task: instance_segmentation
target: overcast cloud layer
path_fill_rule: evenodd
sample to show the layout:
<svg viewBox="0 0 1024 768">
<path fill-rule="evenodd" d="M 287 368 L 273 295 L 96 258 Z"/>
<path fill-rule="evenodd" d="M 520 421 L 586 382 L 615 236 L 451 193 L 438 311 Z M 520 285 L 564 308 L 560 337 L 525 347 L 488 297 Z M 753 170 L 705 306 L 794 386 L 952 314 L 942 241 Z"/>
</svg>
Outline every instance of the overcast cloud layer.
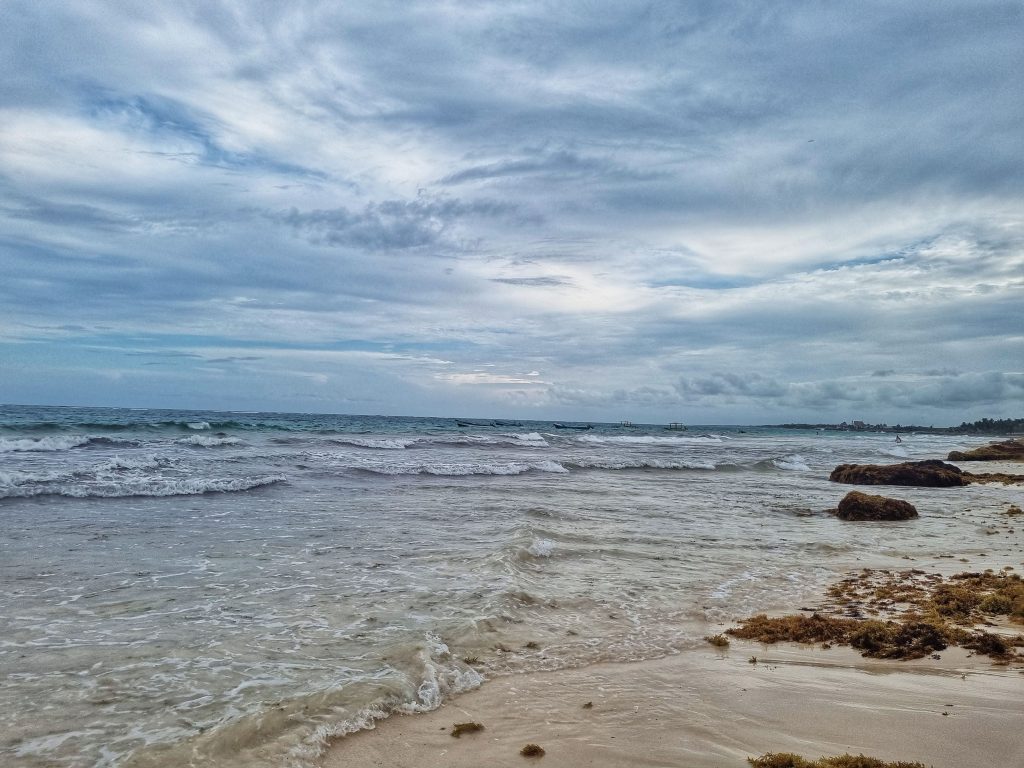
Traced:
<svg viewBox="0 0 1024 768">
<path fill-rule="evenodd" d="M 1024 6 L 1019 2 L 787 3 L 743 2 L 326 2 L 5 0 L 0 15 L 0 401 L 14 402 L 719 423 L 865 420 L 943 424 L 1024 412 Z"/>
</svg>

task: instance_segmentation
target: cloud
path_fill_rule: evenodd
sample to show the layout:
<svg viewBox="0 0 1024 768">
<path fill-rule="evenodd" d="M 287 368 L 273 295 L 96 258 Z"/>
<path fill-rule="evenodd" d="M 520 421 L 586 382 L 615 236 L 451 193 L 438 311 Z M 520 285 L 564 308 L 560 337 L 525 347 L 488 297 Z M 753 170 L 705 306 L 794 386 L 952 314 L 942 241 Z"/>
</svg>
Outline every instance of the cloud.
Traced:
<svg viewBox="0 0 1024 768">
<path fill-rule="evenodd" d="M 706 377 L 680 380 L 677 386 L 678 391 L 683 399 L 721 396 L 730 397 L 773 398 L 782 395 L 786 390 L 785 386 L 773 379 L 754 373 L 744 375 L 718 372 Z"/>
<path fill-rule="evenodd" d="M 492 217 L 507 216 L 515 212 L 515 206 L 486 200 L 464 203 L 456 199 L 437 198 L 432 200 L 417 199 L 412 201 L 390 200 L 366 205 L 362 211 L 353 212 L 341 207 L 329 210 L 317 210 L 301 212 L 293 208 L 288 212 L 270 217 L 293 227 L 294 231 L 316 244 L 344 246 L 371 251 L 415 248 L 437 243 L 458 220 L 473 217 Z"/>
<path fill-rule="evenodd" d="M 571 285 L 571 281 L 564 278 L 546 276 L 544 277 L 495 278 L 490 279 L 495 282 L 526 287 L 553 287 Z"/>
<path fill-rule="evenodd" d="M 626 1 L 596 13 L 588 2 L 479 3 L 468 7 L 422 2 L 260 4 L 152 3 L 128 13 L 112 4 L 82 0 L 53 4 L 13 0 L 0 6 L 5 45 L 0 48 L 0 342 L 22 378 L 0 379 L 0 399 L 34 398 L 33 380 L 94 382 L 46 388 L 49 399 L 112 395 L 90 371 L 117 371 L 121 384 L 199 406 L 222 397 L 224 376 L 266 407 L 344 409 L 371 402 L 393 413 L 503 409 L 564 418 L 622 410 L 611 419 L 759 420 L 760 408 L 790 419 L 855 409 L 902 421 L 1007 414 L 1022 406 L 1015 362 L 1024 358 L 1019 319 L 1024 313 L 1024 101 L 1018 98 L 1024 10 L 1002 0 L 858 4 L 850 7 Z"/>
<path fill-rule="evenodd" d="M 937 374 L 929 372 L 907 375 L 893 374 L 884 378 L 899 377 L 894 381 L 879 382 L 863 377 L 850 377 L 839 379 L 780 383 L 757 374 L 717 373 L 703 379 L 680 381 L 677 387 L 682 400 L 712 405 L 744 399 L 754 401 L 768 411 L 781 408 L 829 410 L 837 408 L 870 410 L 877 413 L 880 408 L 917 410 L 921 408 L 940 410 L 998 405 L 1004 402 L 1024 402 L 1024 373 L 1006 373 L 999 370 L 966 374 Z"/>
</svg>

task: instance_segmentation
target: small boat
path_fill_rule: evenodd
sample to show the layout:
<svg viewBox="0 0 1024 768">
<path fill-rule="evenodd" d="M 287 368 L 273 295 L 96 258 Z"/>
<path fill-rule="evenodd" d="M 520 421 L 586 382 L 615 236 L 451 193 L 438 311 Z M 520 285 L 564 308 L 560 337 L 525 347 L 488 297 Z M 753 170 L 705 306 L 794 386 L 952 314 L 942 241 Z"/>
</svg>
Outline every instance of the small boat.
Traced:
<svg viewBox="0 0 1024 768">
<path fill-rule="evenodd" d="M 589 424 L 585 425 L 572 425 L 560 423 L 553 423 L 554 427 L 558 429 L 590 430 L 593 429 L 593 425 Z"/>
<path fill-rule="evenodd" d="M 686 431 L 687 427 L 681 423 L 673 422 L 669 424 L 663 428 L 667 430 L 678 431 Z"/>
<path fill-rule="evenodd" d="M 480 422 L 468 421 L 456 420 L 457 426 L 462 427 L 493 427 L 496 423 L 491 421 L 487 422 Z"/>
</svg>

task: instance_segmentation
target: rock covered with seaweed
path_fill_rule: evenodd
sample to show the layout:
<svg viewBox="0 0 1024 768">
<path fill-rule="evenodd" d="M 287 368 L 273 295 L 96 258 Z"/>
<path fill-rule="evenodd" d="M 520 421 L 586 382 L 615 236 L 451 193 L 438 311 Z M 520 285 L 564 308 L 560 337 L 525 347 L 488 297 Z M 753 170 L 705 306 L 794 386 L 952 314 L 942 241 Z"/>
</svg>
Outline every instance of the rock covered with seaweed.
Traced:
<svg viewBox="0 0 1024 768">
<path fill-rule="evenodd" d="M 1024 462 L 1024 442 L 1012 439 L 1003 442 L 993 443 L 966 451 L 953 451 L 948 454 L 948 460 L 955 461 L 1013 461 Z"/>
<path fill-rule="evenodd" d="M 938 460 L 926 460 L 885 465 L 840 464 L 831 472 L 829 479 L 834 482 L 862 485 L 885 485 L 944 488 L 965 486 L 974 483 L 992 483 L 1015 484 L 1024 483 L 1024 475 L 1001 473 L 976 473 L 966 472 L 954 465 Z"/>
<path fill-rule="evenodd" d="M 840 519 L 848 521 L 899 521 L 911 519 L 918 517 L 918 513 L 915 507 L 908 502 L 883 496 L 866 494 L 858 491 L 851 491 L 840 501 L 835 513 Z"/>
<path fill-rule="evenodd" d="M 891 485 L 925 487 L 957 487 L 967 485 L 970 481 L 958 467 L 938 460 L 926 460 L 886 465 L 873 465 L 843 464 L 836 467 L 830 475 L 829 479 L 834 482 L 863 485 Z"/>
</svg>

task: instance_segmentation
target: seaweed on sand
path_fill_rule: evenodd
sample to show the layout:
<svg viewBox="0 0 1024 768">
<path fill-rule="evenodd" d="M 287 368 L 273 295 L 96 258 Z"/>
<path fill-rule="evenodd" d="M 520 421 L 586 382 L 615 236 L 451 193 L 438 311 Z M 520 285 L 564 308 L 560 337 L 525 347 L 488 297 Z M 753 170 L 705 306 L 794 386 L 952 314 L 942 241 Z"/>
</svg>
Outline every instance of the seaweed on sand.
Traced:
<svg viewBox="0 0 1024 768">
<path fill-rule="evenodd" d="M 451 735 L 456 738 L 460 738 L 463 734 L 476 732 L 484 730 L 484 725 L 476 722 L 466 722 L 464 723 L 455 723 L 452 728 Z"/>
<path fill-rule="evenodd" d="M 713 646 L 721 648 L 728 647 L 730 643 L 728 638 L 721 634 L 717 634 L 715 635 L 705 637 L 705 641 Z"/>
<path fill-rule="evenodd" d="M 1005 615 L 1012 621 L 1024 624 L 1024 581 L 1016 574 L 987 572 L 958 574 L 947 578 L 915 570 L 900 572 L 865 570 L 856 576 L 843 580 L 829 589 L 830 610 L 842 615 L 798 615 L 771 617 L 761 614 L 742 621 L 739 627 L 726 630 L 729 635 L 770 644 L 783 641 L 848 645 L 861 651 L 865 657 L 892 659 L 916 659 L 931 655 L 952 645 L 958 645 L 1004 663 L 1024 659 L 1013 647 L 1024 646 L 1024 636 L 1006 636 L 975 629 L 975 624 L 990 623 L 989 617 Z M 885 618 L 862 618 L 864 612 Z"/>
<path fill-rule="evenodd" d="M 767 753 L 758 758 L 748 758 L 748 763 L 754 768 L 927 768 L 923 763 L 900 761 L 888 762 L 861 754 L 856 756 L 847 754 L 821 758 L 811 761 L 792 753 Z"/>
<path fill-rule="evenodd" d="M 520 750 L 520 754 L 525 757 L 541 757 L 545 755 L 545 750 L 539 745 L 530 743 L 526 745 Z"/>
<path fill-rule="evenodd" d="M 770 618 L 763 613 L 742 621 L 742 627 L 727 630 L 727 634 L 743 639 L 753 639 L 768 644 L 784 641 L 808 643 L 825 642 L 845 642 L 851 631 L 859 622 L 852 619 L 842 619 L 826 617 L 816 613 L 811 616 L 798 615 Z"/>
</svg>

